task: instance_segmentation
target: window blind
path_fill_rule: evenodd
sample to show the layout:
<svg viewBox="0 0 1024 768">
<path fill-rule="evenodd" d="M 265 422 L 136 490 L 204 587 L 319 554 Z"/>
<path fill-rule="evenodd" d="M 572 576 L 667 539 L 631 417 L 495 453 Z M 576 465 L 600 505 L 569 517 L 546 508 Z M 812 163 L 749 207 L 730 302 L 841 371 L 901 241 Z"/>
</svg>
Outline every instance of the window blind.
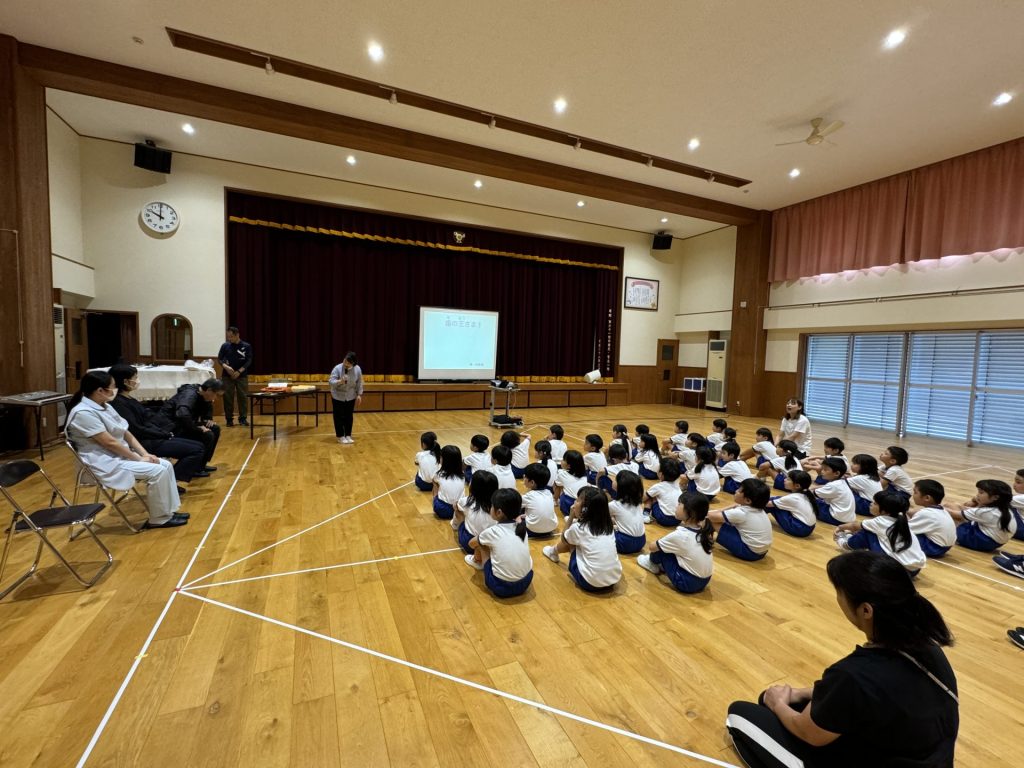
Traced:
<svg viewBox="0 0 1024 768">
<path fill-rule="evenodd" d="M 847 422 L 856 425 L 895 431 L 897 427 L 897 414 L 902 371 L 904 339 L 904 334 L 865 334 L 853 336 L 850 378 L 850 389 Z"/>
<path fill-rule="evenodd" d="M 973 442 L 998 444 L 1024 448 L 1024 331 L 1008 331 L 1004 332 L 981 332 L 978 341 L 978 368 L 971 436 Z"/>
<path fill-rule="evenodd" d="M 805 391 L 803 399 L 805 403 L 805 412 L 809 418 L 829 422 L 845 423 L 846 403 L 846 381 L 848 377 L 850 344 L 850 335 L 818 335 L 808 338 Z"/>
</svg>

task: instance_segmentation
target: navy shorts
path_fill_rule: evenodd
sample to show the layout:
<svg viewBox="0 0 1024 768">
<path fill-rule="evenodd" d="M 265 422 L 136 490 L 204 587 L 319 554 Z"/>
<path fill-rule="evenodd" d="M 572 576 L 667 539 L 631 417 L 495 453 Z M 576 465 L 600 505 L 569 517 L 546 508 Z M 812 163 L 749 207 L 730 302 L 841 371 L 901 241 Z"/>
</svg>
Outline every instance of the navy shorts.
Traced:
<svg viewBox="0 0 1024 768">
<path fill-rule="evenodd" d="M 621 554 L 631 554 L 639 552 L 643 549 L 646 544 L 646 535 L 642 534 L 638 536 L 631 536 L 617 530 L 614 533 L 617 551 Z"/>
<path fill-rule="evenodd" d="M 657 480 L 657 473 L 650 470 L 646 468 L 646 466 L 641 465 L 639 468 L 639 474 L 642 478 L 652 480 Z"/>
<path fill-rule="evenodd" d="M 459 546 L 468 554 L 474 554 L 474 550 L 469 546 L 469 542 L 474 538 L 473 534 L 469 532 L 464 521 L 459 526 L 457 533 Z"/>
<path fill-rule="evenodd" d="M 485 563 L 483 568 L 485 584 L 496 597 L 505 598 L 519 596 L 526 592 L 532 582 L 533 574 L 532 570 L 523 578 L 514 582 L 510 582 L 499 578 L 493 574 L 493 568 L 489 558 Z"/>
<path fill-rule="evenodd" d="M 424 480 L 417 474 L 414 478 L 415 486 L 421 491 L 425 492 L 429 492 L 433 490 L 433 483 L 430 483 Z"/>
<path fill-rule="evenodd" d="M 567 493 L 563 492 L 559 497 L 559 508 L 563 516 L 569 516 L 572 507 L 576 500 L 575 498 L 570 497 Z"/>
<path fill-rule="evenodd" d="M 666 527 L 676 527 L 680 524 L 680 520 L 673 514 L 666 515 L 661 509 L 659 504 L 656 500 L 650 508 L 650 512 L 653 519 L 659 524 Z"/>
<path fill-rule="evenodd" d="M 820 521 L 828 524 L 837 526 L 843 524 L 842 522 L 832 516 L 830 505 L 825 501 L 821 499 L 817 499 L 817 516 Z"/>
<path fill-rule="evenodd" d="M 960 546 L 979 551 L 989 552 L 997 550 L 1001 545 L 980 530 L 976 523 L 972 522 L 965 522 L 957 526 L 956 532 L 957 536 L 957 542 Z"/>
<path fill-rule="evenodd" d="M 764 511 L 774 516 L 781 529 L 786 533 L 792 536 L 801 538 L 809 536 L 814 530 L 814 526 L 809 526 L 797 519 L 790 511 L 776 508 L 768 508 Z"/>
<path fill-rule="evenodd" d="M 433 509 L 434 513 L 439 519 L 450 520 L 454 517 L 454 508 L 452 504 L 444 501 L 439 497 L 434 497 L 433 502 Z"/>
<path fill-rule="evenodd" d="M 754 553 L 742 539 L 737 528 L 729 523 L 724 523 L 719 529 L 716 535 L 717 543 L 727 549 L 730 553 L 739 558 L 748 561 L 756 561 L 764 558 L 767 552 L 761 553 Z"/>
<path fill-rule="evenodd" d="M 510 465 L 510 468 L 514 477 L 517 479 L 523 479 L 525 472 L 525 467 L 521 468 L 517 467 L 514 465 Z"/>
<path fill-rule="evenodd" d="M 681 566 L 674 554 L 659 551 L 651 553 L 650 557 L 652 562 L 660 565 L 675 589 L 683 593 L 691 594 L 703 591 L 710 582 L 710 577 L 703 578 L 696 576 Z"/>
<path fill-rule="evenodd" d="M 940 546 L 923 534 L 917 534 L 917 538 L 920 545 L 926 556 L 930 558 L 940 558 L 948 553 L 951 547 Z"/>
<path fill-rule="evenodd" d="M 613 589 L 614 585 L 603 587 L 596 587 L 590 584 L 580 574 L 577 563 L 577 556 L 574 550 L 570 557 L 568 568 L 570 574 L 578 586 L 584 591 L 594 593 L 600 593 L 607 592 Z"/>
</svg>

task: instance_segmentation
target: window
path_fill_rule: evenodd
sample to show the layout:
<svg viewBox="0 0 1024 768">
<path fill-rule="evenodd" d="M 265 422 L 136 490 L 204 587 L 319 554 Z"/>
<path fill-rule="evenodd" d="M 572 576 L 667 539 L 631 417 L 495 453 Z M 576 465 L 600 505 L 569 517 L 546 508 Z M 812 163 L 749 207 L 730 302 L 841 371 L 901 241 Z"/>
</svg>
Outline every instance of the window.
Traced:
<svg viewBox="0 0 1024 768">
<path fill-rule="evenodd" d="M 804 395 L 806 411 L 811 418 L 824 421 L 974 442 L 1024 447 L 1024 374 L 1024 331 L 966 331 L 893 334 L 859 334 L 813 335 L 808 338 Z"/>
</svg>

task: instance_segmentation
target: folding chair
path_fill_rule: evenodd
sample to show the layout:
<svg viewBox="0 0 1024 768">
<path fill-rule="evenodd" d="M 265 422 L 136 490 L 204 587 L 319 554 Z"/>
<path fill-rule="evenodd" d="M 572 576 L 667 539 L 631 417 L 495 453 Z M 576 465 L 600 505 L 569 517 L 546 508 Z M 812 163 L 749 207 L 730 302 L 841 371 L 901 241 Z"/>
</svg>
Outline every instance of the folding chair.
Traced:
<svg viewBox="0 0 1024 768">
<path fill-rule="evenodd" d="M 73 503 L 77 504 L 80 491 L 83 487 L 95 487 L 94 502 L 98 502 L 101 492 L 111 508 L 123 521 L 134 534 L 143 531 L 142 524 L 134 525 L 124 512 L 120 505 L 132 495 L 140 501 L 149 516 L 149 507 L 145 498 L 134 486 L 128 490 L 123 492 L 105 487 L 95 473 L 80 457 L 72 441 L 66 438 L 64 442 L 73 455 L 78 468 L 76 475 Z"/>
<path fill-rule="evenodd" d="M 0 492 L 13 507 L 13 513 L 0 563 L 0 585 L 5 570 L 15 533 L 25 531 L 34 532 L 39 540 L 34 560 L 26 572 L 0 593 L 1 600 L 18 587 L 37 571 L 44 545 L 50 550 L 78 582 L 87 588 L 95 584 L 112 565 L 114 557 L 96 534 L 92 527 L 95 516 L 105 507 L 103 503 L 71 504 L 38 464 L 30 460 L 17 460 L 0 464 Z M 80 524 L 89 534 L 106 557 L 106 561 L 91 579 L 84 578 L 52 543 L 47 535 L 48 529 L 60 527 L 72 527 Z M 36 473 L 41 474 L 51 488 L 50 506 L 29 513 L 16 502 L 9 490 Z M 52 506 L 59 496 L 64 506 Z"/>
</svg>

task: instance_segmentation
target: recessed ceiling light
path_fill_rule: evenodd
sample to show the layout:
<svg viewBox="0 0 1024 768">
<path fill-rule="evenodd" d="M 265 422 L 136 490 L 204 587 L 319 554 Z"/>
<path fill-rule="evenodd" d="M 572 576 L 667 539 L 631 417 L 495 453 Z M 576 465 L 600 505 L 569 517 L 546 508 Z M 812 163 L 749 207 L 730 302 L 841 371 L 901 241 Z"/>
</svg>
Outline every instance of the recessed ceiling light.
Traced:
<svg viewBox="0 0 1024 768">
<path fill-rule="evenodd" d="M 556 113 L 560 114 L 564 113 L 567 108 L 567 103 L 565 99 L 560 97 L 555 100 L 553 105 Z"/>
<path fill-rule="evenodd" d="M 193 135 L 195 132 L 195 130 L 191 123 L 184 123 L 182 126 L 182 131 L 189 135 Z"/>
<path fill-rule="evenodd" d="M 346 158 L 346 162 L 351 166 L 354 166 L 357 162 L 357 158 L 353 155 L 348 155 Z"/>
<path fill-rule="evenodd" d="M 663 217 L 660 219 L 660 223 L 665 224 L 666 222 L 667 224 L 669 220 L 667 217 Z"/>
<path fill-rule="evenodd" d="M 700 147 L 700 140 L 696 137 L 691 139 L 688 143 L 688 147 L 690 151 L 694 151 Z"/>
<path fill-rule="evenodd" d="M 885 49 L 890 50 L 896 48 L 904 42 L 906 38 L 906 32 L 902 29 L 895 29 L 888 34 L 885 39 L 883 45 Z"/>
<path fill-rule="evenodd" d="M 482 180 L 476 179 L 473 184 L 475 188 L 479 189 L 482 188 L 483 184 Z"/>
<path fill-rule="evenodd" d="M 370 42 L 367 49 L 369 57 L 375 62 L 380 62 L 384 57 L 384 52 L 382 46 L 376 42 Z"/>
<path fill-rule="evenodd" d="M 585 206 L 585 201 L 581 200 L 580 200 L 578 201 L 577 201 L 576 205 L 581 208 Z"/>
<path fill-rule="evenodd" d="M 1009 103 L 1013 99 L 1013 95 L 1008 92 L 1002 92 L 992 102 L 994 106 L 1002 106 Z"/>
<path fill-rule="evenodd" d="M 801 175 L 801 171 L 797 168 L 793 168 L 789 173 L 790 178 L 796 178 Z"/>
</svg>

